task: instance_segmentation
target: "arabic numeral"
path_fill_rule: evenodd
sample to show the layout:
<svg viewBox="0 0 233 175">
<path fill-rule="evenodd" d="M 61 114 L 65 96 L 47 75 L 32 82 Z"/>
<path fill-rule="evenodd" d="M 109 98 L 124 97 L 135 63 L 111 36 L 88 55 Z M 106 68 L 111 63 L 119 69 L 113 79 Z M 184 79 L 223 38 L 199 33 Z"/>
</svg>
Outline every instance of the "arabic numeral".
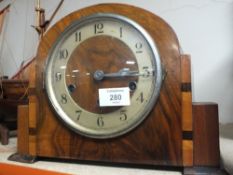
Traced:
<svg viewBox="0 0 233 175">
<path fill-rule="evenodd" d="M 123 121 L 127 120 L 127 116 L 126 111 L 122 110 L 124 111 L 120 111 L 120 116 L 121 114 L 120 119 L 122 121 Z"/>
<path fill-rule="evenodd" d="M 97 120 L 97 124 L 99 127 L 103 127 L 104 125 L 103 117 L 99 117 Z"/>
<path fill-rule="evenodd" d="M 137 53 L 142 53 L 143 51 L 142 52 L 143 44 L 139 42 L 135 44 L 136 52 Z"/>
<path fill-rule="evenodd" d="M 62 104 L 66 104 L 67 102 L 67 98 L 66 94 L 62 94 L 61 97 L 61 102 Z"/>
<path fill-rule="evenodd" d="M 60 81 L 62 77 L 62 74 L 59 72 L 58 71 L 55 75 L 55 79 L 56 81 Z"/>
<path fill-rule="evenodd" d="M 121 100 L 122 98 L 121 94 L 111 94 L 110 97 L 110 101 L 112 101 Z"/>
<path fill-rule="evenodd" d="M 124 37 L 123 36 L 123 29 L 124 28 L 120 27 L 120 38 Z"/>
<path fill-rule="evenodd" d="M 150 76 L 150 74 L 149 67 L 145 66 L 143 68 L 144 72 L 143 77 L 146 78 Z"/>
<path fill-rule="evenodd" d="M 94 33 L 96 34 L 105 32 L 103 30 L 104 26 L 103 23 L 97 23 L 99 24 L 95 24 L 94 27 Z"/>
<path fill-rule="evenodd" d="M 67 49 L 63 49 L 59 51 L 59 58 L 62 59 L 66 59 L 68 57 L 68 53 L 69 54 Z"/>
<path fill-rule="evenodd" d="M 77 110 L 75 111 L 77 118 L 77 120 L 79 120 L 82 112 L 81 110 Z"/>
<path fill-rule="evenodd" d="M 81 36 L 81 32 L 76 32 L 75 35 L 75 40 L 76 42 L 80 42 L 82 40 Z"/>
<path fill-rule="evenodd" d="M 139 98 L 138 96 L 137 101 L 140 101 L 142 104 L 144 101 L 144 97 L 143 92 L 141 92 Z"/>
</svg>

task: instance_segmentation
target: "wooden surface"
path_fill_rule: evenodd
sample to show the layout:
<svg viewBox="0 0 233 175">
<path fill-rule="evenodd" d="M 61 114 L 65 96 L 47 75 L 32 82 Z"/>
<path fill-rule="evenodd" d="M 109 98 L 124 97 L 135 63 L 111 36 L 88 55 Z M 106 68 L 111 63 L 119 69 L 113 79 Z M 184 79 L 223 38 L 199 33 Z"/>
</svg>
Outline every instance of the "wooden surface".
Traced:
<svg viewBox="0 0 233 175">
<path fill-rule="evenodd" d="M 189 55 L 181 55 L 181 80 L 182 100 L 182 125 L 183 139 L 182 143 L 183 147 L 183 166 L 193 166 L 193 139 L 192 141 L 193 125 L 192 106 L 192 98 L 191 79 L 191 60 Z"/>
<path fill-rule="evenodd" d="M 17 148 L 18 152 L 20 152 L 22 154 L 28 154 L 29 148 L 28 149 L 29 144 L 28 135 L 28 117 L 29 113 L 28 109 L 28 105 L 19 105 L 18 108 L 18 116 L 17 114 L 18 122 L 18 133 Z"/>
<path fill-rule="evenodd" d="M 220 163 L 219 139 L 219 131 L 218 110 L 218 105 L 214 103 L 194 103 L 193 105 L 194 131 L 194 165 L 197 166 L 208 166 L 219 167 Z"/>
<path fill-rule="evenodd" d="M 131 49 L 124 43 L 120 40 L 109 36 L 95 36 L 84 41 L 75 49 L 71 55 L 67 64 L 66 74 L 73 75 L 72 70 L 79 70 L 79 72 L 89 72 L 92 70 L 103 70 L 107 73 L 113 72 L 117 72 L 121 69 L 125 67 L 125 60 L 129 59 L 137 63 L 135 56 Z M 100 81 L 93 81 L 93 78 L 90 76 L 79 75 L 75 79 L 71 76 L 66 78 L 66 83 L 67 87 L 71 84 L 76 86 L 77 82 L 86 82 L 84 83 L 79 83 L 74 92 L 70 93 L 73 100 L 82 108 L 90 112 L 97 113 L 108 113 L 117 109 L 119 107 L 114 107 L 100 108 L 98 103 L 90 103 L 90 101 L 97 102 L 99 98 L 98 89 L 105 88 L 113 88 L 128 87 L 129 81 L 138 83 L 138 76 L 130 77 L 119 79 Z M 126 65 L 131 70 L 138 70 L 138 65 L 136 64 Z M 131 91 L 130 95 L 133 96 L 133 91 Z M 112 44 L 105 44 L 110 43 Z"/>
<path fill-rule="evenodd" d="M 27 96 L 28 84 L 28 80 L 1 80 L 2 87 L 1 85 L 0 90 L 1 95 L 2 93 L 2 98 L 1 96 L 0 101 L 1 104 L 6 103 L 10 105 L 14 105 L 15 103 L 16 107 L 18 104 L 22 104 L 26 102 L 27 102 Z"/>
<path fill-rule="evenodd" d="M 12 133 L 16 133 L 15 131 L 17 128 L 17 106 L 19 105 L 28 103 L 28 96 L 27 91 L 28 85 L 28 81 L 24 80 L 10 80 L 6 79 L 8 80 L 0 80 L 1 82 L 0 92 L 2 95 L 0 99 L 0 123 L 1 127 L 0 132 L 0 139 L 2 140 L 2 144 L 8 144 L 8 140 Z"/>
<path fill-rule="evenodd" d="M 182 95 L 182 130 L 185 131 L 191 131 L 193 130 L 192 111 L 192 101 L 191 76 L 191 59 L 189 55 L 181 55 L 181 59 L 182 67 L 181 66 L 182 72 L 181 77 L 182 85 L 181 83 Z"/>
<path fill-rule="evenodd" d="M 7 145 L 9 142 L 9 129 L 0 123 L 0 140 L 2 145 Z"/>
<path fill-rule="evenodd" d="M 29 154 L 40 156 L 62 158 L 70 158 L 74 159 L 128 163 L 161 165 L 183 166 L 182 153 L 182 136 L 181 113 L 181 69 L 179 46 L 176 36 L 173 31 L 163 20 L 147 11 L 142 12 L 142 10 L 131 6 L 121 5 L 111 5 L 105 4 L 91 7 L 72 13 L 61 20 L 50 29 L 40 43 L 36 59 L 36 79 L 30 80 L 30 88 L 35 88 L 35 96 L 30 94 L 29 101 Z M 145 121 L 141 125 L 131 132 L 123 136 L 114 139 L 100 140 L 89 139 L 76 134 L 63 125 L 61 121 L 57 118 L 48 101 L 43 85 L 43 81 L 44 67 L 46 63 L 46 59 L 49 51 L 56 39 L 66 27 L 74 21 L 86 16 L 90 15 L 97 12 L 117 13 L 128 17 L 134 20 L 145 28 L 149 34 L 153 37 L 156 42 L 161 58 L 167 74 L 163 83 L 159 99 L 155 107 Z M 32 115 L 36 113 L 36 117 Z"/>
</svg>

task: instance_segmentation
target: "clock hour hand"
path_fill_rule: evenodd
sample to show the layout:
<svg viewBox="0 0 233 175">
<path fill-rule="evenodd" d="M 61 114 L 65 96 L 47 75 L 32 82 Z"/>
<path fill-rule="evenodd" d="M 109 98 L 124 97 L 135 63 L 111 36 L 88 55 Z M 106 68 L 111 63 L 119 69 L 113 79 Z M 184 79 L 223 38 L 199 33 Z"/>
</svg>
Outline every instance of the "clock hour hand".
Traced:
<svg viewBox="0 0 233 175">
<path fill-rule="evenodd" d="M 95 80 L 99 80 L 99 81 L 106 77 L 110 78 L 119 77 L 123 77 L 138 76 L 145 76 L 145 74 L 141 74 L 137 71 L 130 71 L 130 69 L 128 68 L 122 68 L 124 69 L 120 69 L 118 72 L 112 73 L 105 73 L 101 70 L 97 70 L 94 74 L 94 78 Z"/>
</svg>

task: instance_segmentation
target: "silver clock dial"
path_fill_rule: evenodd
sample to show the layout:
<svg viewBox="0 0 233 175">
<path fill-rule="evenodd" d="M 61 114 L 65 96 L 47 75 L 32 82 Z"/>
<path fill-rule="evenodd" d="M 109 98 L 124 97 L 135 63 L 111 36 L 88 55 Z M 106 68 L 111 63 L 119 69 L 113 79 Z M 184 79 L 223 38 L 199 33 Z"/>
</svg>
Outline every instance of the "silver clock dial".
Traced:
<svg viewBox="0 0 233 175">
<path fill-rule="evenodd" d="M 162 75 L 160 59 L 157 49 L 153 40 L 145 30 L 138 24 L 126 17 L 114 14 L 96 14 L 77 21 L 72 24 L 63 32 L 54 45 L 49 54 L 46 69 L 46 90 L 51 103 L 58 115 L 66 125 L 76 132 L 87 137 L 98 138 L 110 138 L 125 134 L 137 126 L 144 120 L 155 104 L 158 97 L 162 80 Z M 129 97 L 129 104 L 125 104 L 124 99 Z M 105 95 L 98 94 L 101 88 Z M 100 102 L 106 103 L 103 107 Z"/>
</svg>

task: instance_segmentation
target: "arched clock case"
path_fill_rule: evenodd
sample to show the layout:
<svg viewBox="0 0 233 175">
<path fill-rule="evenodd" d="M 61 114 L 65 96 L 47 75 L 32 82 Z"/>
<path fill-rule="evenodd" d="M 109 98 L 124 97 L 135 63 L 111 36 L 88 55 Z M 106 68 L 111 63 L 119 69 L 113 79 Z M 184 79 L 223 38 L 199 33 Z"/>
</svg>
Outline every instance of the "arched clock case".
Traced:
<svg viewBox="0 0 233 175">
<path fill-rule="evenodd" d="M 120 4 L 101 4 L 82 9 L 72 13 L 57 22 L 44 36 L 40 42 L 35 62 L 30 75 L 29 86 L 29 105 L 19 107 L 19 128 L 18 152 L 21 157 L 38 157 L 70 159 L 100 162 L 183 167 L 195 166 L 195 155 L 199 150 L 195 145 L 195 122 L 194 115 L 199 116 L 198 108 L 203 108 L 203 112 L 217 110 L 215 105 L 198 105 L 193 108 L 191 90 L 190 60 L 188 55 L 182 55 L 177 38 L 173 30 L 164 20 L 148 11 L 132 6 Z M 219 163 L 207 161 L 206 166 L 216 165 Z M 203 149 L 208 151 L 208 143 Z M 197 138 L 197 143 L 202 139 Z M 101 94 L 101 89 L 105 94 Z"/>
</svg>

